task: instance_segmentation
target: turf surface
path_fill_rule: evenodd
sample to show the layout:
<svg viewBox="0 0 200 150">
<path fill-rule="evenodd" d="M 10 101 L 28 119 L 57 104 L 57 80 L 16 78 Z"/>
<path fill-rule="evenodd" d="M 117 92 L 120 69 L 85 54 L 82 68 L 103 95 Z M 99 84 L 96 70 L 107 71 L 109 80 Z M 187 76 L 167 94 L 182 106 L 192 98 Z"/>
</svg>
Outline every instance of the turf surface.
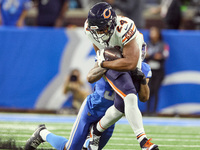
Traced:
<svg viewBox="0 0 200 150">
<path fill-rule="evenodd" d="M 200 127 L 190 126 L 192 127 L 178 126 L 165 126 L 145 126 L 145 130 L 148 137 L 153 138 L 152 143 L 153 142 L 159 145 L 160 150 L 200 150 Z M 12 122 L 0 121 L 0 132 L 1 142 L 5 142 L 11 140 L 9 139 L 15 140 L 16 146 L 22 149 L 26 141 L 31 135 L 39 123 L 33 122 L 18 122 L 16 121 Z M 109 142 L 104 149 L 107 150 L 140 150 L 139 145 L 129 125 L 127 124 L 117 124 L 113 135 Z M 49 130 L 54 133 L 61 136 L 69 137 L 72 125 L 72 123 L 51 123 L 47 122 L 46 125 Z M 47 150 L 53 149 L 48 143 L 41 144 L 38 149 L 49 149 Z"/>
</svg>

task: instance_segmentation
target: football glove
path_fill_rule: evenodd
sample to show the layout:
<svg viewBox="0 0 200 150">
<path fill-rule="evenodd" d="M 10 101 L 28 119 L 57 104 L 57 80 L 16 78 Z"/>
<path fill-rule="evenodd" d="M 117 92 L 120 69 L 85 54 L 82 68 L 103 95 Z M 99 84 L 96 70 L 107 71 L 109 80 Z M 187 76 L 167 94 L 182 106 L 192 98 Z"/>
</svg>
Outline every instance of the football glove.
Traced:
<svg viewBox="0 0 200 150">
<path fill-rule="evenodd" d="M 138 68 L 137 68 L 133 71 L 131 71 L 131 74 L 133 81 L 139 81 L 141 85 L 142 84 L 145 85 L 146 83 L 146 78 L 143 72 Z"/>
<path fill-rule="evenodd" d="M 96 56 L 97 54 L 97 58 L 98 66 L 102 68 L 102 64 L 105 60 L 104 53 L 104 49 L 100 49 L 102 50 L 98 50 Z"/>
</svg>

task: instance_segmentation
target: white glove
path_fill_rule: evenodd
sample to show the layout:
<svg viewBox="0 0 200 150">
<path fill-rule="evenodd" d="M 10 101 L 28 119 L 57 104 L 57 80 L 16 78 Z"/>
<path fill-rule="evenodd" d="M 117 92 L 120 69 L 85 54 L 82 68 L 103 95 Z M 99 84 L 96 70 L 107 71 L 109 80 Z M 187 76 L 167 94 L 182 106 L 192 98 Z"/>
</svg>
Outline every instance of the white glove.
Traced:
<svg viewBox="0 0 200 150">
<path fill-rule="evenodd" d="M 97 58 L 98 66 L 101 67 L 102 67 L 102 63 L 105 61 L 104 54 L 104 49 L 100 49 L 102 50 L 98 50 L 96 56 L 97 54 Z"/>
</svg>

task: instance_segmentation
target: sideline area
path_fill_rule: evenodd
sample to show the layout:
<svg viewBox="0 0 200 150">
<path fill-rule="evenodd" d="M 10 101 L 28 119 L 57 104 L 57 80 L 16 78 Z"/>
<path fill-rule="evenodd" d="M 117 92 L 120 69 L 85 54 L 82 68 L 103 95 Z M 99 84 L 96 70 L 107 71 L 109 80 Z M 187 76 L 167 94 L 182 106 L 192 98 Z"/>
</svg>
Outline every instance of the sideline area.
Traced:
<svg viewBox="0 0 200 150">
<path fill-rule="evenodd" d="M 5 121 L 27 122 L 41 122 L 60 123 L 71 123 L 75 122 L 76 116 L 59 115 L 45 114 L 36 114 L 18 113 L 0 113 L 0 123 L 1 121 Z M 156 125 L 165 126 L 200 126 L 200 118 L 188 118 L 170 117 L 143 117 L 144 126 L 145 125 L 153 125 L 158 126 Z M 124 116 L 123 118 L 118 121 L 117 123 L 120 124 L 128 124 L 128 122 Z"/>
</svg>

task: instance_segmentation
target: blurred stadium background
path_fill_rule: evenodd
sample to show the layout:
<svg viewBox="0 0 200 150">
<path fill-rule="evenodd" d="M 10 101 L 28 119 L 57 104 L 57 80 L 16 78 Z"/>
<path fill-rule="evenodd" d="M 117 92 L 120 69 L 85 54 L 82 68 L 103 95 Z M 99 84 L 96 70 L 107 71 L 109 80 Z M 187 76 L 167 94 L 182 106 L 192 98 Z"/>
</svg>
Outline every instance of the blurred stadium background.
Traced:
<svg viewBox="0 0 200 150">
<path fill-rule="evenodd" d="M 31 134 L 35 127 L 40 122 L 49 122 L 42 117 L 38 120 L 34 120 L 30 113 L 43 114 L 52 114 L 56 115 L 64 108 L 70 108 L 72 103 L 69 95 L 62 95 L 62 89 L 65 78 L 71 69 L 78 68 L 82 74 L 82 78 L 86 83 L 86 77 L 87 73 L 93 65 L 95 53 L 90 42 L 84 34 L 83 25 L 86 18 L 88 10 L 79 8 L 71 8 L 66 12 L 65 19 L 65 27 L 61 28 L 54 28 L 36 27 L 37 8 L 32 8 L 25 19 L 27 26 L 20 29 L 15 27 L 0 27 L 0 117 L 0 126 L 2 131 L 0 134 L 2 138 L 9 137 L 14 134 L 10 132 L 6 135 L 3 130 L 6 129 L 5 132 L 11 128 L 14 133 L 15 129 L 17 134 L 21 132 L 15 128 L 19 128 L 16 124 L 20 126 L 27 124 L 31 126 L 28 133 Z M 179 128 L 182 131 L 187 131 L 182 137 L 186 140 L 192 141 L 191 139 L 199 139 L 199 134 L 196 132 L 199 127 L 200 103 L 200 58 L 199 60 L 200 52 L 199 44 L 200 38 L 200 34 L 198 16 L 195 16 L 197 11 L 200 10 L 199 1 L 182 0 L 182 10 L 183 18 L 180 30 L 169 30 L 163 29 L 162 32 L 164 39 L 170 46 L 170 55 L 166 63 L 166 75 L 159 93 L 159 101 L 156 113 L 157 119 L 153 119 L 152 124 L 144 124 L 150 127 L 152 135 L 156 128 L 161 129 L 156 131 L 157 135 L 154 136 L 158 139 L 161 136 L 167 134 L 169 128 L 171 136 L 182 132 L 177 131 Z M 157 5 L 153 0 L 146 0 L 146 8 L 143 14 L 146 21 L 146 27 L 140 31 L 148 42 L 149 28 L 154 25 L 163 28 L 164 26 L 163 22 L 159 15 L 153 15 L 149 13 L 151 7 Z M 183 122 L 176 117 L 195 117 L 196 125 L 186 123 L 194 121 Z M 68 123 L 68 132 L 70 132 L 72 122 L 69 119 L 71 114 L 66 113 L 65 116 L 69 116 L 67 123 L 63 120 L 61 122 L 65 124 L 61 127 L 63 130 Z M 199 145 L 193 143 L 188 147 L 178 147 L 177 149 L 185 150 L 192 149 L 199 149 Z M 170 124 L 165 122 L 164 118 L 158 118 L 166 116 L 175 121 Z M 142 112 L 146 112 L 146 104 L 138 103 Z M 57 117 L 53 122 L 59 122 L 60 117 Z M 7 129 L 12 121 L 13 126 Z M 22 140 L 22 141 L 30 136 L 26 135 Z M 171 149 L 164 146 L 163 150 Z M 181 134 L 175 139 L 181 139 Z M 30 117 L 32 120 L 25 120 Z M 188 127 L 181 127 L 186 124 Z M 199 140 L 194 141 L 199 144 Z M 143 120 L 147 121 L 150 117 Z M 173 142 L 172 146 L 177 144 Z M 21 119 L 24 115 L 24 120 Z M 28 112 L 30 116 L 27 116 Z M 8 115 L 6 118 L 4 115 Z M 22 117 L 19 119 L 18 116 Z"/>
</svg>

